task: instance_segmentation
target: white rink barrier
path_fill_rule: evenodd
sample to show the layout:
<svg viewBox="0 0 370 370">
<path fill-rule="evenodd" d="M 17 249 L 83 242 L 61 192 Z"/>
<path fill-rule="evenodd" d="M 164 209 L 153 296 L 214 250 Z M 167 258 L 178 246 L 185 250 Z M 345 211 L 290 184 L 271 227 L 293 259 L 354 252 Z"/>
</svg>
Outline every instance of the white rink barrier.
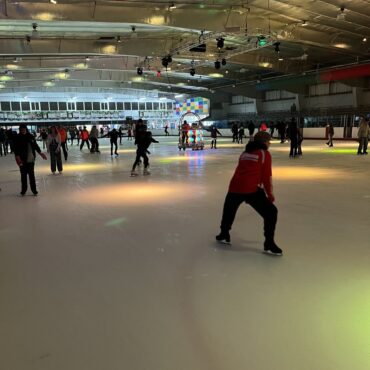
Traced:
<svg viewBox="0 0 370 370">
<path fill-rule="evenodd" d="M 320 139 L 325 140 L 326 127 L 321 127 L 319 128 L 303 128 L 303 135 L 305 139 Z M 344 127 L 334 127 L 334 139 L 343 139 Z M 224 137 L 232 137 L 231 129 L 218 129 Z M 154 136 L 164 136 L 164 129 L 150 129 Z M 357 139 L 357 134 L 358 128 L 353 126 L 352 131 L 352 139 Z M 169 129 L 170 136 L 178 136 L 178 130 L 173 130 Z M 210 137 L 210 132 L 208 131 L 204 130 L 204 137 Z M 278 134 L 276 129 L 274 132 L 274 138 L 277 138 Z M 249 135 L 248 130 L 245 128 L 245 133 L 248 138 Z M 255 129 L 255 134 L 257 131 Z"/>
</svg>

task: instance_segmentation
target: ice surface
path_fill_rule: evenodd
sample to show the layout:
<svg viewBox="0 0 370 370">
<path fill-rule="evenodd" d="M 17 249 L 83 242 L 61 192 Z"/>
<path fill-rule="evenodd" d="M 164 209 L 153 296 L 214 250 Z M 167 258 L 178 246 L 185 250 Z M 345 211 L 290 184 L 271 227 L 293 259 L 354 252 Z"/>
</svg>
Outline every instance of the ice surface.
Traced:
<svg viewBox="0 0 370 370">
<path fill-rule="evenodd" d="M 370 366 L 370 211 L 369 157 L 356 156 L 356 143 L 337 143 L 330 149 L 322 142 L 304 141 L 304 158 L 288 159 L 288 144 L 272 143 L 274 187 L 279 216 L 275 240 L 285 252 L 282 258 L 262 255 L 262 220 L 246 205 L 241 205 L 232 233 L 232 247 L 220 247 L 214 240 L 219 225 L 224 196 L 242 147 L 223 139 L 216 150 L 178 152 L 176 138 L 160 139 L 160 143 L 151 147 L 151 176 L 130 178 L 130 170 L 135 154 L 132 142 L 123 141 L 118 158 L 111 158 L 107 140 L 102 140 L 101 155 L 71 147 L 63 175 L 51 176 L 48 162 L 38 159 L 36 166 L 39 196 L 20 197 L 20 176 L 12 156 L 0 158 L 0 212 L 0 370 L 7 370 L 368 370 Z"/>
</svg>

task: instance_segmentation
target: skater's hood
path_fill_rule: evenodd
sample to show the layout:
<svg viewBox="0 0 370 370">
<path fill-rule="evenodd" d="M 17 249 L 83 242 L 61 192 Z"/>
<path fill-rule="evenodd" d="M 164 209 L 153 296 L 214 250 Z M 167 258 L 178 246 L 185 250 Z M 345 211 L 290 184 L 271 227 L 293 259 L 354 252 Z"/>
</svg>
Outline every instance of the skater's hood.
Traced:
<svg viewBox="0 0 370 370">
<path fill-rule="evenodd" d="M 249 141 L 245 148 L 245 152 L 250 153 L 257 150 L 264 149 L 262 150 L 266 150 L 268 149 L 265 143 L 260 141 Z"/>
</svg>

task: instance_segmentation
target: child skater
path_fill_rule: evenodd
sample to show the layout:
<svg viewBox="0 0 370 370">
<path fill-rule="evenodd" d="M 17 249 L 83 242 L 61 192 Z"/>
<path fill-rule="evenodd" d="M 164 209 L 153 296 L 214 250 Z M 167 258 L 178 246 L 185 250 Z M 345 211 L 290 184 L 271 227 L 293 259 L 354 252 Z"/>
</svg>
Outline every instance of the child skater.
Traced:
<svg viewBox="0 0 370 370">
<path fill-rule="evenodd" d="M 140 162 L 140 158 L 142 157 L 144 161 L 144 168 L 143 175 L 150 175 L 150 173 L 148 169 L 149 165 L 149 159 L 147 154 L 151 154 L 148 150 L 149 147 L 151 143 L 157 143 L 159 142 L 152 137 L 152 133 L 149 131 L 145 131 L 144 134 L 136 137 L 137 150 L 136 153 L 136 158 L 132 168 L 131 174 L 131 178 L 132 177 L 138 176 L 138 173 L 135 171 L 136 167 Z"/>
<path fill-rule="evenodd" d="M 245 202 L 257 211 L 264 219 L 264 234 L 265 238 L 264 247 L 264 252 L 279 256 L 282 255 L 282 251 L 275 243 L 274 236 L 278 210 L 273 203 L 275 199 L 272 190 L 272 181 L 271 156 L 268 150 L 271 138 L 270 134 L 261 130 L 254 137 L 254 141 L 250 141 L 246 146 L 245 150 L 240 156 L 238 165 L 232 178 L 230 183 L 228 192 L 225 200 L 221 224 L 221 233 L 215 237 L 217 241 L 230 244 L 230 236 L 229 232 L 234 221 L 236 213 L 241 203 Z"/>
</svg>

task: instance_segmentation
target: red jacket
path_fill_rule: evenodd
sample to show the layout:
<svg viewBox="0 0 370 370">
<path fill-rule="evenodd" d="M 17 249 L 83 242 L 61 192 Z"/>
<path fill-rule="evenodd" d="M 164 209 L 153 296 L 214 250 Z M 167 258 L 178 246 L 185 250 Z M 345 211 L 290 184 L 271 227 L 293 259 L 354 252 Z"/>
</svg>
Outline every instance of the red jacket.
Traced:
<svg viewBox="0 0 370 370">
<path fill-rule="evenodd" d="M 244 152 L 240 156 L 238 165 L 230 182 L 229 188 L 229 192 L 236 193 L 253 193 L 257 191 L 259 187 L 263 187 L 270 201 L 274 201 L 272 182 L 271 155 L 268 150 L 262 149 L 257 149 L 252 151 Z"/>
<path fill-rule="evenodd" d="M 61 138 L 61 142 L 63 143 L 67 141 L 67 133 L 65 129 L 64 128 L 60 128 L 62 129 L 59 129 L 59 133 Z"/>
</svg>

